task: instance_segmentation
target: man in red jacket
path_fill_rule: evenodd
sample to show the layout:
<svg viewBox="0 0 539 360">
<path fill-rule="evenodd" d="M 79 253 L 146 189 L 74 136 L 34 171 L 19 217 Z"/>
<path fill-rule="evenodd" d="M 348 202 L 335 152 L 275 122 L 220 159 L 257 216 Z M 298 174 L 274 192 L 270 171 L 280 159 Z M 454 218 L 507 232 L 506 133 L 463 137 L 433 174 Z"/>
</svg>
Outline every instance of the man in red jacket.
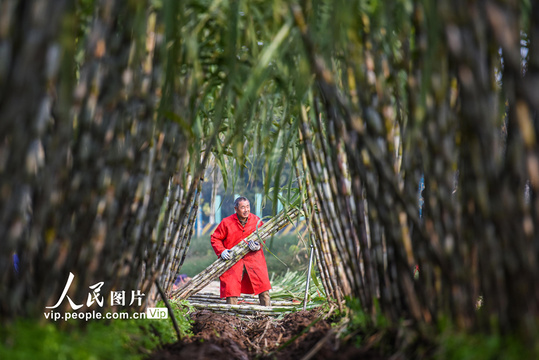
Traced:
<svg viewBox="0 0 539 360">
<path fill-rule="evenodd" d="M 237 298 L 242 293 L 259 295 L 260 305 L 266 306 L 270 306 L 270 300 L 269 291 L 271 287 L 268 274 L 266 262 L 263 250 L 257 241 L 250 241 L 248 244 L 251 251 L 247 254 L 220 277 L 220 298 L 226 297 L 227 304 L 237 304 Z M 244 197 L 239 197 L 234 201 L 235 214 L 223 219 L 211 236 L 211 244 L 217 256 L 229 261 L 232 257 L 229 250 L 247 237 L 256 230 L 257 223 L 261 219 L 257 216 L 250 213 L 250 204 L 248 199 Z"/>
</svg>

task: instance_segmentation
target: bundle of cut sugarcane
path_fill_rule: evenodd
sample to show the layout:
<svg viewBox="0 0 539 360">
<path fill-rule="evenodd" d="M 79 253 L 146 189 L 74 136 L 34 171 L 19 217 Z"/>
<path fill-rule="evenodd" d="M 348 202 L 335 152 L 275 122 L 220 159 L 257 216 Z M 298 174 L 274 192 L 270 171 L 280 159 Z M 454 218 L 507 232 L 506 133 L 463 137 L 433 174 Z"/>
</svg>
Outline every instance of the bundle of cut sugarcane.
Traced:
<svg viewBox="0 0 539 360">
<path fill-rule="evenodd" d="M 189 303 L 194 307 L 198 309 L 203 309 L 218 313 L 223 313 L 235 315 L 237 314 L 246 315 L 258 315 L 279 316 L 283 314 L 297 311 L 303 309 L 300 307 L 297 308 L 288 306 L 276 306 L 268 307 L 257 305 L 242 305 L 244 304 L 236 305 L 225 304 L 205 303 Z M 306 308 L 311 309 L 320 305 L 311 305 Z"/>
<path fill-rule="evenodd" d="M 292 208 L 285 212 L 281 212 L 266 223 L 260 228 L 231 249 L 232 259 L 228 260 L 218 259 L 203 271 L 194 277 L 182 287 L 172 293 L 171 299 L 186 299 L 200 291 L 212 281 L 221 275 L 240 260 L 250 251 L 247 244 L 251 240 L 263 242 L 269 237 L 285 227 L 289 222 L 293 222 L 298 217 L 298 209 Z"/>
<path fill-rule="evenodd" d="M 224 298 L 220 298 L 220 294 L 210 293 L 200 293 L 200 292 L 194 295 L 193 295 L 188 298 L 189 301 L 193 300 L 195 301 L 204 300 L 217 302 L 221 300 L 224 301 Z M 259 300 L 257 296 L 255 296 L 247 294 L 244 294 L 238 297 L 238 301 L 246 301 L 250 302 L 257 301 Z"/>
<path fill-rule="evenodd" d="M 220 299 L 219 295 L 213 294 L 197 294 L 188 298 L 189 303 L 194 304 L 200 304 L 204 303 L 206 304 L 210 303 L 214 304 L 225 303 L 225 299 Z M 238 304 L 243 305 L 258 304 L 260 300 L 256 297 L 252 296 L 239 296 L 238 299 Z M 276 300 L 278 301 L 271 300 L 271 305 L 279 307 L 280 306 L 299 306 L 303 304 L 298 301 L 290 301 Z"/>
</svg>

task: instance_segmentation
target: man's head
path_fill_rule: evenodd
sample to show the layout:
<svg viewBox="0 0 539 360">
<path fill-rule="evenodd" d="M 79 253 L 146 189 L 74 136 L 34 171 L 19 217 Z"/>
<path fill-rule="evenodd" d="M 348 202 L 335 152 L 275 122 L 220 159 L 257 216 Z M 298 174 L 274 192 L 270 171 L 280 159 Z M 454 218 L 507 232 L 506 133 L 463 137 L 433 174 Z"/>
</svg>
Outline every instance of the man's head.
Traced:
<svg viewBox="0 0 539 360">
<path fill-rule="evenodd" d="M 242 196 L 236 199 L 234 203 L 234 207 L 237 215 L 239 219 L 243 221 L 247 219 L 250 213 L 250 203 L 248 199 Z"/>
</svg>

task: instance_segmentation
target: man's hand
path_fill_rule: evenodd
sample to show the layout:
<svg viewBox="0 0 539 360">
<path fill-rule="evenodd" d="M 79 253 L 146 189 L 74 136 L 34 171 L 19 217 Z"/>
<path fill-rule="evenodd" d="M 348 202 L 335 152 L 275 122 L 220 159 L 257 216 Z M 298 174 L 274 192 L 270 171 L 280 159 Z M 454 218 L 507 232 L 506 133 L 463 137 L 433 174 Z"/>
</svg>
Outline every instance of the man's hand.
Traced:
<svg viewBox="0 0 539 360">
<path fill-rule="evenodd" d="M 256 241 L 252 240 L 248 242 L 248 246 L 251 251 L 256 251 L 260 250 L 261 247 L 258 241 Z"/>
<path fill-rule="evenodd" d="M 221 253 L 220 257 L 225 260 L 230 260 L 232 258 L 232 254 L 230 250 L 228 249 L 226 249 Z"/>
</svg>

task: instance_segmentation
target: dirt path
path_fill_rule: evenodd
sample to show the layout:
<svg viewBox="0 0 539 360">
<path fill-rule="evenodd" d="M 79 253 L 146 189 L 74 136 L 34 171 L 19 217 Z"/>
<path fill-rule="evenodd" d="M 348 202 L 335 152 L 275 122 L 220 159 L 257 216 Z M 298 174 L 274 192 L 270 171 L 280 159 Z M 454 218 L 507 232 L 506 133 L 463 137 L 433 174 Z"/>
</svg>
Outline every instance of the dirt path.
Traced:
<svg viewBox="0 0 539 360">
<path fill-rule="evenodd" d="M 193 324 L 193 336 L 180 342 L 167 345 L 150 356 L 148 360 L 188 359 L 192 360 L 199 359 L 209 359 L 213 360 L 222 359 L 300 359 L 307 354 L 319 343 L 320 347 L 312 359 L 340 359 L 354 357 L 349 351 L 343 352 L 328 320 L 322 320 L 312 323 L 322 315 L 318 309 L 286 314 L 283 319 L 278 320 L 268 317 L 262 317 L 254 319 L 244 319 L 231 315 L 216 314 L 206 310 L 198 311 L 192 314 Z M 324 339 L 323 343 L 319 342 Z"/>
<path fill-rule="evenodd" d="M 195 311 L 190 316 L 193 321 L 192 336 L 176 343 L 166 345 L 149 356 L 146 360 L 158 360 L 181 359 L 195 360 L 248 359 L 276 359 L 280 360 L 297 359 L 382 359 L 378 352 L 373 352 L 368 348 L 356 348 L 351 340 L 345 344 L 339 338 L 335 327 L 332 327 L 332 318 L 326 319 L 321 308 L 287 313 L 280 319 L 271 316 L 263 315 L 253 317 L 233 315 L 213 312 L 206 309 Z M 219 281 L 214 281 L 200 292 L 218 297 L 219 291 Z M 223 299 L 212 299 L 212 301 L 224 303 Z"/>
</svg>

